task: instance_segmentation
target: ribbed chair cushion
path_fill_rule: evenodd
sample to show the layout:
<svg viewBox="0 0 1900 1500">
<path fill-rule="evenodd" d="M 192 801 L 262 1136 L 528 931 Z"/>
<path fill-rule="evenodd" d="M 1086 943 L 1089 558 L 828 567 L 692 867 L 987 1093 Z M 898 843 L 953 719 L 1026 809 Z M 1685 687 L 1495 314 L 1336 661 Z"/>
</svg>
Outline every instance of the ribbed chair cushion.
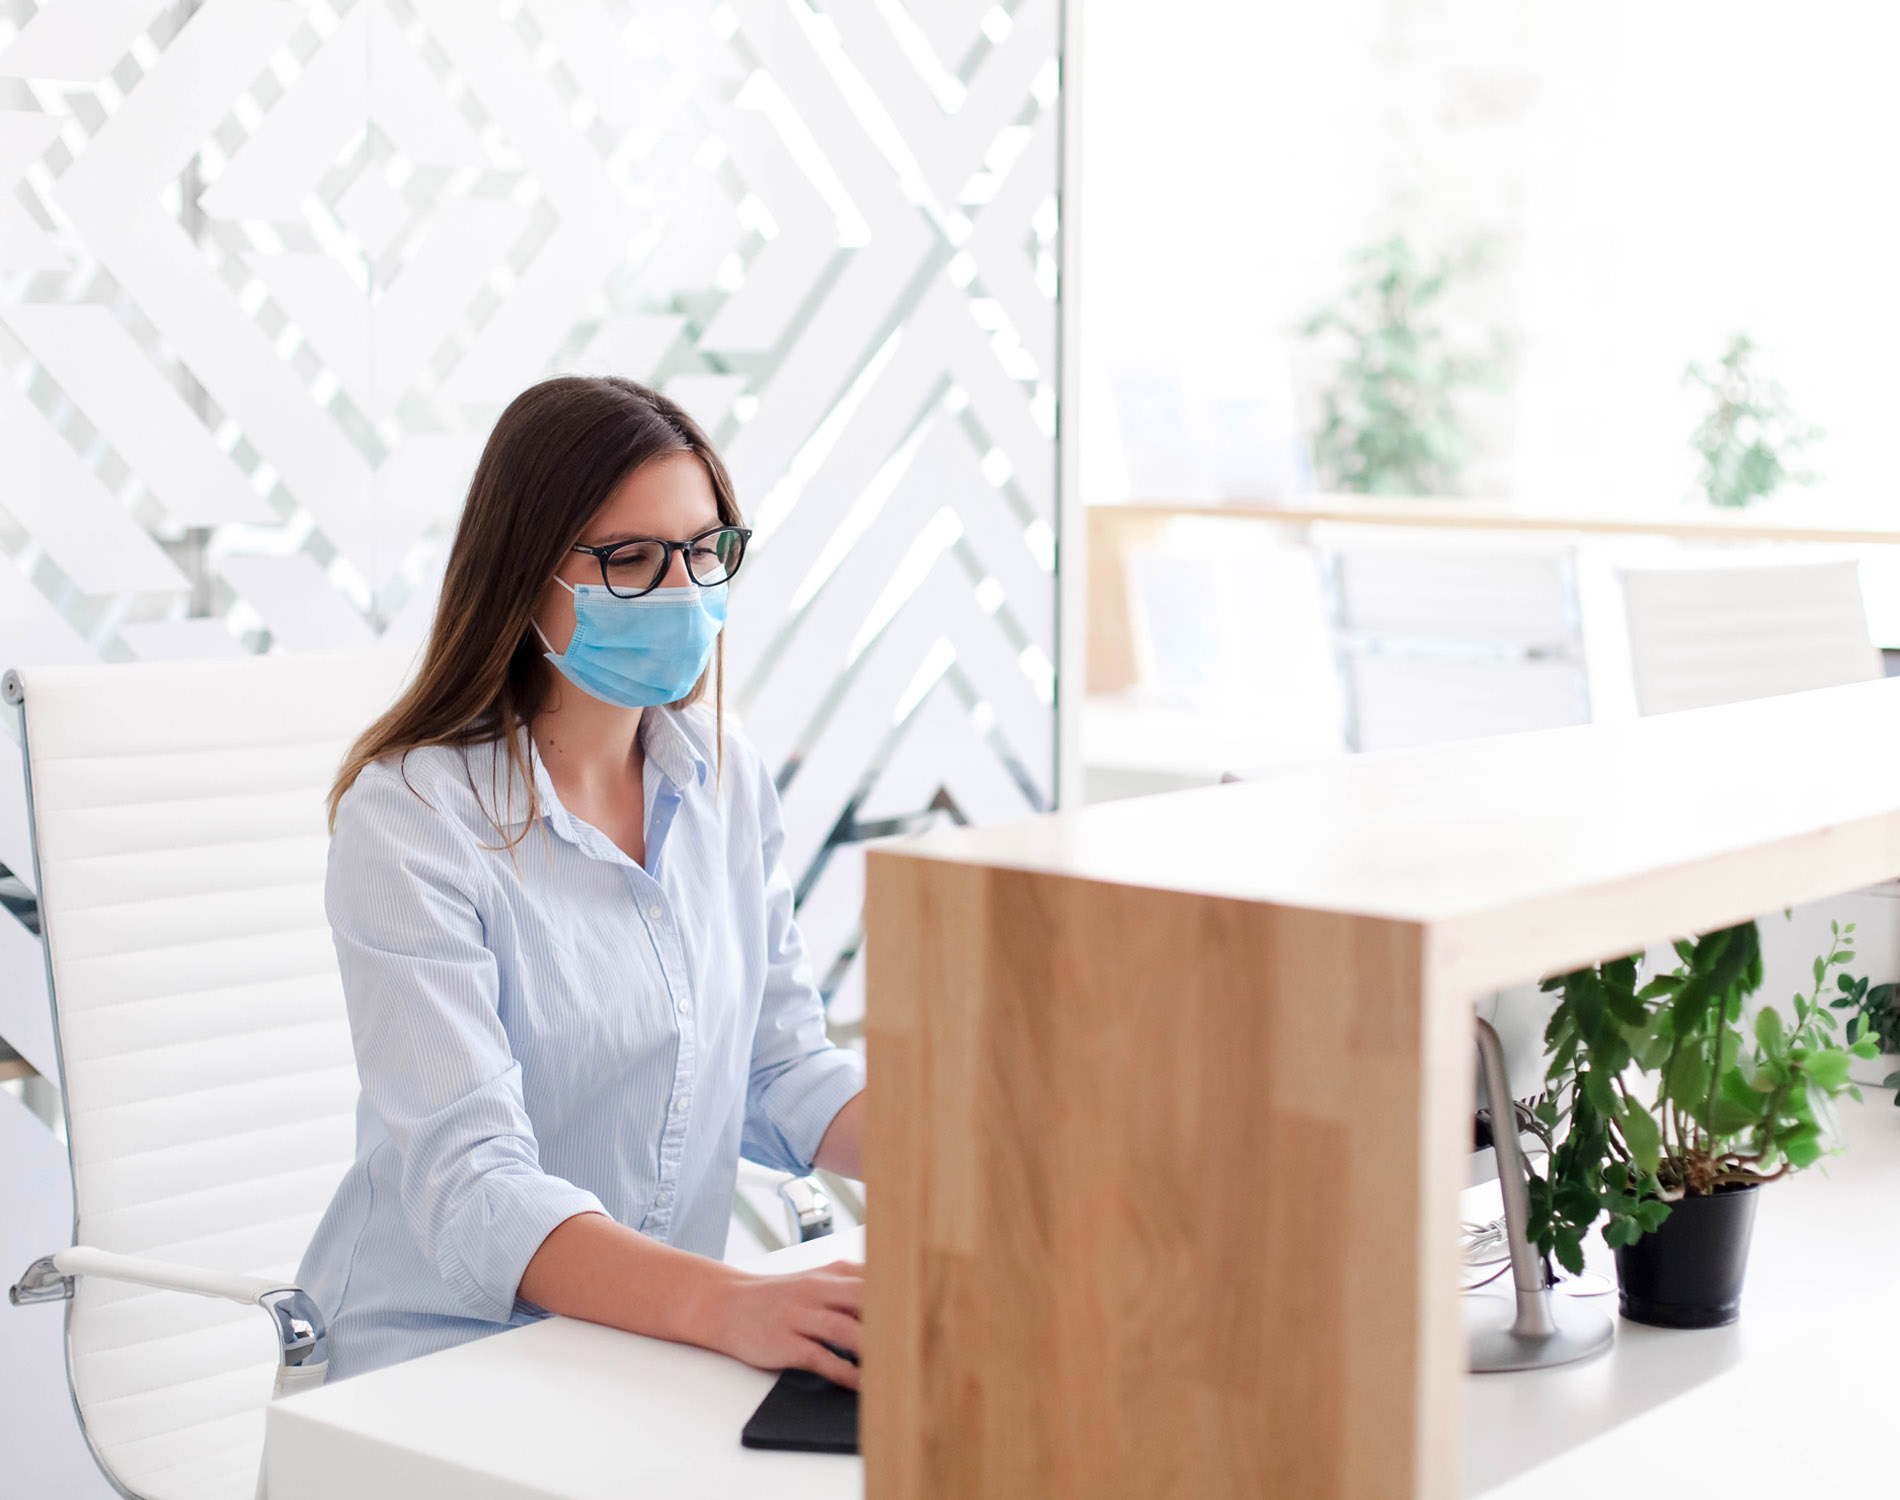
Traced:
<svg viewBox="0 0 1900 1500">
<path fill-rule="evenodd" d="M 22 670 L 42 907 L 55 987 L 58 1036 L 75 1180 L 77 1242 L 112 1251 L 291 1281 L 315 1225 L 353 1154 L 357 1086 L 341 989 L 323 907 L 327 790 L 348 744 L 393 698 L 414 656 L 409 647 L 193 662 Z M 70 1312 L 69 1354 L 74 1389 L 92 1447 L 121 1486 L 147 1500 L 250 1500 L 255 1488 L 276 1355 L 269 1320 L 255 1308 L 81 1276 Z"/>
</svg>

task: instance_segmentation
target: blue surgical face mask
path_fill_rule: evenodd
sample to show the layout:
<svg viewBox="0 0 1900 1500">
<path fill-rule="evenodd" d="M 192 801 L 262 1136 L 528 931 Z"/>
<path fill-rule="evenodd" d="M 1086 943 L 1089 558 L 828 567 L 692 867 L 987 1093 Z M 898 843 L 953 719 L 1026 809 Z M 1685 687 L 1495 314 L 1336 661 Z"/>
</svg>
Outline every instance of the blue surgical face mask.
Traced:
<svg viewBox="0 0 1900 1500">
<path fill-rule="evenodd" d="M 726 585 L 661 588 L 634 598 L 620 598 L 602 586 L 574 586 L 555 578 L 574 595 L 576 626 L 565 651 L 557 654 L 537 624 L 549 660 L 569 681 L 596 698 L 625 708 L 670 704 L 685 696 L 704 673 L 726 616 Z"/>
</svg>

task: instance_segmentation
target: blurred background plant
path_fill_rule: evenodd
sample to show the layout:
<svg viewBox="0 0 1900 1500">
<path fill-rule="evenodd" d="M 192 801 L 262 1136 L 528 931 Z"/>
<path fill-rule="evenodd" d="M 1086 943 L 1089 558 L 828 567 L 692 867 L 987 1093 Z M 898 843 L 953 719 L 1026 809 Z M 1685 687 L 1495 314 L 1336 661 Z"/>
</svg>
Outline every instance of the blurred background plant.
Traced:
<svg viewBox="0 0 1900 1500">
<path fill-rule="evenodd" d="M 1356 251 L 1350 260 L 1355 271 L 1340 298 L 1308 319 L 1300 329 L 1307 338 L 1326 338 L 1342 351 L 1333 381 L 1323 394 L 1323 420 L 1314 442 L 1315 461 L 1325 488 L 1357 493 L 1419 495 L 1451 493 L 1472 449 L 1455 401 L 1461 388 L 1494 382 L 1498 361 L 1455 351 L 1442 301 L 1458 279 L 1478 268 L 1476 255 L 1455 263 L 1442 257 L 1428 266 L 1401 234 Z"/>
<path fill-rule="evenodd" d="M 1845 1036 L 1850 1045 L 1862 1035 L 1874 1035 L 1883 1054 L 1900 1054 L 1900 985 L 1890 982 L 1871 986 L 1868 978 L 1841 974 L 1837 982 L 1842 995 L 1831 1002 L 1832 1008 L 1854 1012 L 1847 1018 Z"/>
<path fill-rule="evenodd" d="M 1699 483 L 1711 504 L 1738 509 L 1771 495 L 1785 483 L 1812 484 L 1817 475 L 1790 467 L 1805 447 L 1825 436 L 1823 429 L 1797 421 L 1782 385 L 1760 369 L 1759 348 L 1745 333 L 1737 332 L 1713 369 L 1693 360 L 1684 371 L 1684 382 L 1702 387 L 1713 399 L 1713 406 L 1697 425 L 1690 442 L 1704 463 Z"/>
<path fill-rule="evenodd" d="M 1870 979 L 1842 973 L 1837 982 L 1842 995 L 1831 1002 L 1832 1008 L 1851 1012 L 1846 1021 L 1845 1038 L 1849 1045 L 1864 1037 L 1872 1037 L 1882 1055 L 1900 1054 L 1900 985 L 1890 982 L 1870 986 Z M 1880 1087 L 1895 1090 L 1894 1104 L 1900 1108 L 1900 1071 L 1891 1071 L 1881 1080 Z"/>
</svg>

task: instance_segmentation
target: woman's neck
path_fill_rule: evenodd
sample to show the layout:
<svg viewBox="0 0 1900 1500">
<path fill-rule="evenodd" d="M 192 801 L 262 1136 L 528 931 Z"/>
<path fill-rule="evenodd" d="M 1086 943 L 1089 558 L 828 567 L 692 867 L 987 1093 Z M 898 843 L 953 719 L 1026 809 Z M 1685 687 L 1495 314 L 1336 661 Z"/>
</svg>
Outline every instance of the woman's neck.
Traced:
<svg viewBox="0 0 1900 1500">
<path fill-rule="evenodd" d="M 615 799 L 615 792 L 637 785 L 643 759 L 638 738 L 645 709 L 621 707 L 598 700 L 557 676 L 529 729 L 534 744 L 562 800 L 597 804 Z"/>
</svg>

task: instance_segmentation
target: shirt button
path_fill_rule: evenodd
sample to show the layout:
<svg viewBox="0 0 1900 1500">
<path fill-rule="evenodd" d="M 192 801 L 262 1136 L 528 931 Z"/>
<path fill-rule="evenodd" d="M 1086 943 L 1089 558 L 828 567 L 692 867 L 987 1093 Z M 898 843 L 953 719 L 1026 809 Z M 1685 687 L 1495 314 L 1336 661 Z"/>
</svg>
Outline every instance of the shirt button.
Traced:
<svg viewBox="0 0 1900 1500">
<path fill-rule="evenodd" d="M 656 1207 L 665 1207 L 670 1204 L 672 1196 L 670 1190 L 663 1189 L 656 1196 L 655 1201 Z"/>
<path fill-rule="evenodd" d="M 686 1015 L 690 1013 L 691 1009 L 691 998 L 681 997 L 677 1003 L 678 1012 L 682 1015 Z"/>
<path fill-rule="evenodd" d="M 648 906 L 646 913 L 647 917 L 651 920 L 658 921 L 662 919 L 664 914 L 663 909 L 659 904 L 653 904 Z"/>
<path fill-rule="evenodd" d="M 687 1112 L 690 1102 L 690 1096 L 682 1094 L 675 1099 L 672 1111 L 676 1114 L 683 1114 Z"/>
</svg>

